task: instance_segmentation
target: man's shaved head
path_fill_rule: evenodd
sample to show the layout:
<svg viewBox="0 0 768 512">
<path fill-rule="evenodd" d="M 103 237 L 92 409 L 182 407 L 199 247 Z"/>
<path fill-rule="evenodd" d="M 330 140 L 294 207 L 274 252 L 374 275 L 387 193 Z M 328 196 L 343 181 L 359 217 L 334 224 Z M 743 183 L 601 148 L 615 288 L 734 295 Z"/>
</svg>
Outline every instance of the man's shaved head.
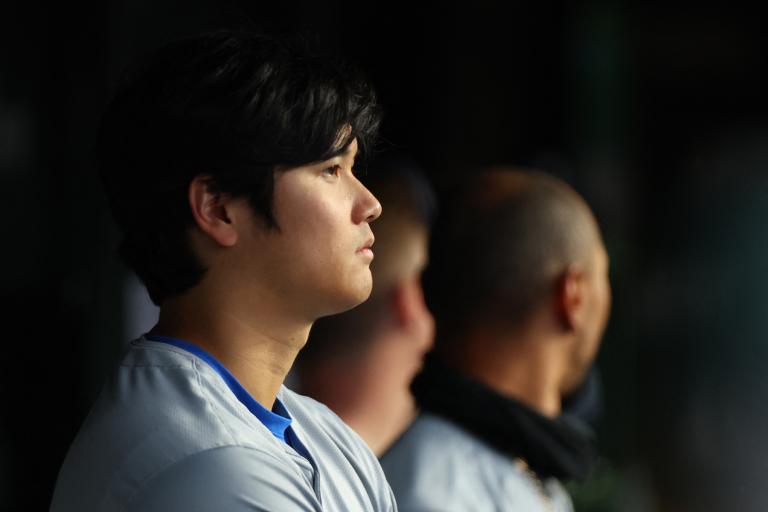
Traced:
<svg viewBox="0 0 768 512">
<path fill-rule="evenodd" d="M 432 261 L 425 275 L 425 286 L 429 305 L 437 318 L 439 335 L 443 340 L 458 336 L 470 325 L 479 321 L 501 321 L 514 327 L 523 324 L 532 312 L 553 296 L 558 279 L 571 265 L 578 265 L 586 272 L 590 272 L 595 248 L 603 245 L 601 235 L 593 214 L 584 200 L 566 183 L 547 174 L 506 168 L 492 168 L 470 179 L 470 184 L 463 183 L 446 202 L 445 211 L 435 227 L 431 247 Z"/>
</svg>

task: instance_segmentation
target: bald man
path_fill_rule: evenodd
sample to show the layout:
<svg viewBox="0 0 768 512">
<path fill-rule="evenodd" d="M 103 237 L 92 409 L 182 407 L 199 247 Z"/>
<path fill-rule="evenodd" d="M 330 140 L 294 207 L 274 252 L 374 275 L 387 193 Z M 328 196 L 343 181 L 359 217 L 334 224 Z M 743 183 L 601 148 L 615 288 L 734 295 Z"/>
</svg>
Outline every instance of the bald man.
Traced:
<svg viewBox="0 0 768 512">
<path fill-rule="evenodd" d="M 422 365 L 424 353 L 432 346 L 434 335 L 434 321 L 424 302 L 420 276 L 426 264 L 429 227 L 435 208 L 434 193 L 422 172 L 414 163 L 400 155 L 390 154 L 374 163 L 364 181 L 388 211 L 374 226 L 376 257 L 372 263 L 373 291 L 368 301 L 350 311 L 317 321 L 310 334 L 310 342 L 300 354 L 295 365 L 296 383 L 301 391 L 327 405 L 361 436 L 375 454 L 380 455 L 403 431 L 416 416 L 416 407 L 408 386 Z"/>
<path fill-rule="evenodd" d="M 572 503 L 561 483 L 586 476 L 596 456 L 590 435 L 574 420 L 561 414 L 562 398 L 581 384 L 597 352 L 609 314 L 608 258 L 597 222 L 584 200 L 566 184 L 546 174 L 494 168 L 473 178 L 454 194 L 434 229 L 430 265 L 425 274 L 426 299 L 436 318 L 437 338 L 435 349 L 411 387 L 423 412 L 381 461 L 402 511 L 571 511 Z"/>
</svg>

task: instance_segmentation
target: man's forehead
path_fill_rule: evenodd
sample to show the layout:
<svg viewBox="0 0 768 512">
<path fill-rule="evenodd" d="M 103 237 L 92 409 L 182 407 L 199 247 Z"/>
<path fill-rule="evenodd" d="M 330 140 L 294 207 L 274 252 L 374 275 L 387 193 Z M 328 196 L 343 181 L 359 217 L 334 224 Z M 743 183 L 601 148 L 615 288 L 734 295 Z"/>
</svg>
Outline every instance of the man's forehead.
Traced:
<svg viewBox="0 0 768 512">
<path fill-rule="evenodd" d="M 338 148 L 330 158 L 336 158 L 338 157 L 348 159 L 354 159 L 354 158 L 358 152 L 358 147 L 357 138 L 353 138 L 352 140 L 348 142 L 345 146 Z"/>
<path fill-rule="evenodd" d="M 346 157 L 353 157 L 357 155 L 358 149 L 358 145 L 357 138 L 353 138 L 349 143 L 344 150 L 342 154 Z"/>
</svg>

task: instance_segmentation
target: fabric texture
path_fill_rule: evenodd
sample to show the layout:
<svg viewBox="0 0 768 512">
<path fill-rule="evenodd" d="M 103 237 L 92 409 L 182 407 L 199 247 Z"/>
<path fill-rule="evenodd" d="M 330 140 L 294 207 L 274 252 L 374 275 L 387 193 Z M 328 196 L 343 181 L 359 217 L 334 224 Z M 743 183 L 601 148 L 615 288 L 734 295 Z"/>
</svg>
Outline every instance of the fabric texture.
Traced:
<svg viewBox="0 0 768 512">
<path fill-rule="evenodd" d="M 518 466 L 513 459 L 501 453 L 474 435 L 443 417 L 423 411 L 405 433 L 381 459 L 382 466 L 396 497 L 400 512 L 573 512 L 571 500 L 562 485 L 555 479 L 546 479 L 539 489 L 539 483 Z"/>
<path fill-rule="evenodd" d="M 516 401 L 501 395 L 445 366 L 433 357 L 428 356 L 422 371 L 413 382 L 412 389 L 422 410 L 415 422 L 382 458 L 382 465 L 402 512 L 451 511 L 489 512 L 501 510 L 513 512 L 570 512 L 574 507 L 560 480 L 586 476 L 595 460 L 595 453 L 590 434 L 567 419 L 550 420 Z"/>
<path fill-rule="evenodd" d="M 397 511 L 393 496 L 377 460 L 360 438 L 325 406 L 282 387 L 277 397 L 293 420 L 290 428 L 310 455 L 304 456 L 274 436 L 234 395 L 222 378 L 204 360 L 178 347 L 142 338 L 130 344 L 118 368 L 113 373 L 69 450 L 58 477 L 51 512 L 82 511 L 166 512 L 171 510 L 198 511 Z"/>
</svg>

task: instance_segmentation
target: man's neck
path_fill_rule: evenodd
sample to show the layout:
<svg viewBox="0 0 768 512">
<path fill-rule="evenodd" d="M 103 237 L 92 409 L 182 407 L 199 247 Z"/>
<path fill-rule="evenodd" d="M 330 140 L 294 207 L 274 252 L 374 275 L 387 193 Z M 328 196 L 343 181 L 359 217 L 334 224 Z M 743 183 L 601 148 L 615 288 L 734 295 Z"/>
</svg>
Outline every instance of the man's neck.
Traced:
<svg viewBox="0 0 768 512">
<path fill-rule="evenodd" d="M 533 339 L 531 333 L 519 333 L 513 336 L 487 331 L 472 333 L 472 339 L 460 344 L 471 349 L 448 355 L 446 359 L 447 363 L 499 393 L 519 401 L 543 415 L 553 419 L 561 413 L 561 401 L 562 359 L 556 341 L 551 343 L 544 339 Z"/>
<path fill-rule="evenodd" d="M 312 322 L 292 321 L 285 315 L 276 314 L 274 308 L 256 308 L 243 311 L 228 303 L 226 299 L 215 300 L 204 294 L 189 292 L 182 296 L 167 300 L 161 308 L 159 321 L 152 330 L 151 334 L 175 337 L 198 345 L 222 363 L 238 380 L 254 399 L 267 409 L 271 409 L 277 394 L 300 349 L 305 345 Z"/>
<path fill-rule="evenodd" d="M 333 361 L 315 364 L 310 371 L 306 369 L 300 374 L 301 392 L 309 395 L 328 406 L 347 424 L 358 433 L 377 456 L 382 454 L 413 420 L 417 412 L 415 403 L 408 387 L 412 375 L 408 375 L 408 379 L 390 374 L 399 369 L 388 367 L 388 362 L 384 360 L 375 361 L 369 356 L 361 360 Z"/>
</svg>

